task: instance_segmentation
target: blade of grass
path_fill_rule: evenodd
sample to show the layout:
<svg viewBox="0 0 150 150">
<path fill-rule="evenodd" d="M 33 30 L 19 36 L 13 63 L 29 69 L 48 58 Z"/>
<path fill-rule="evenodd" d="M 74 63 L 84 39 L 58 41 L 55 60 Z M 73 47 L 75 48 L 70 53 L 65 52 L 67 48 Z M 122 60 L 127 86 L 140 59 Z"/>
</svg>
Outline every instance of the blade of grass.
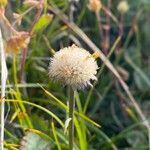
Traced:
<svg viewBox="0 0 150 150">
<path fill-rule="evenodd" d="M 78 92 L 76 90 L 75 94 L 75 98 L 77 106 L 78 109 L 81 114 L 83 112 L 81 103 Z"/>
<path fill-rule="evenodd" d="M 54 123 L 53 124 L 53 120 L 51 124 L 51 125 L 54 138 L 55 139 L 58 150 L 62 150 L 61 149 L 60 143 L 58 139 L 57 134 Z"/>
<path fill-rule="evenodd" d="M 86 134 L 86 125 L 84 120 L 80 118 L 77 117 L 76 116 L 74 121 L 78 136 L 79 137 L 80 149 L 83 150 L 87 149 L 87 145 Z M 80 114 L 83 114 L 83 111 L 81 103 L 78 92 L 76 90 L 75 95 L 75 99 L 77 104 L 77 108 L 78 108 Z"/>
<path fill-rule="evenodd" d="M 16 59 L 16 55 L 14 55 L 13 58 L 13 73 L 15 85 L 16 93 L 16 97 L 17 99 L 21 99 L 21 94 L 17 85 L 18 81 L 17 80 L 17 74 Z M 21 101 L 18 103 L 22 112 L 27 114 L 25 116 L 26 123 L 29 128 L 33 128 L 32 123 L 27 113 L 26 112 L 26 108 L 24 106 L 22 102 L 21 104 Z"/>
<path fill-rule="evenodd" d="M 51 140 L 49 141 L 54 142 L 54 140 L 49 136 L 45 133 L 38 130 L 37 129 L 25 128 L 25 131 L 28 132 L 28 131 L 31 132 L 35 133 L 39 135 L 47 140 Z"/>
<path fill-rule="evenodd" d="M 13 134 L 8 131 L 9 130 L 3 129 L 5 130 L 5 134 L 15 141 L 18 142 L 19 142 L 19 139 Z"/>
<path fill-rule="evenodd" d="M 74 121 L 77 133 L 79 140 L 80 150 L 86 150 L 87 148 L 87 143 L 83 132 L 84 132 L 81 127 L 81 125 L 79 121 L 78 121 L 76 117 L 75 117 Z"/>
<path fill-rule="evenodd" d="M 24 83 L 22 84 L 17 84 L 17 87 L 20 88 L 39 88 L 40 86 L 36 84 L 38 83 Z M 6 88 L 13 88 L 15 86 L 12 84 L 8 84 L 7 83 Z M 39 84 L 42 85 L 43 87 L 47 85 L 45 84 Z M 1 89 L 1 84 L 0 87 Z"/>
<path fill-rule="evenodd" d="M 62 121 L 53 113 L 47 109 L 37 104 L 35 104 L 31 102 L 21 100 L 11 99 L 5 99 L 6 102 L 10 102 L 17 103 L 22 102 L 22 103 L 30 105 L 35 107 L 41 110 L 42 110 L 51 116 L 63 127 L 64 127 L 64 125 Z M 1 103 L 2 101 L 3 100 L 0 101 Z"/>
</svg>

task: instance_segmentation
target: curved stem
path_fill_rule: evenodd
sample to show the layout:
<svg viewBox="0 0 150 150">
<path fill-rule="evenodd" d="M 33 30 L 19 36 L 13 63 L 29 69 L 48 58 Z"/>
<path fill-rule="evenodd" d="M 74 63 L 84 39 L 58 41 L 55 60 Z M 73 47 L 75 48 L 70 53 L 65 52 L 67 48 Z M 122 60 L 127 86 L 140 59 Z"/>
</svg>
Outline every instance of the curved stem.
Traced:
<svg viewBox="0 0 150 150">
<path fill-rule="evenodd" d="M 2 103 L 1 101 L 0 112 L 0 126 L 1 124 L 0 129 L 0 150 L 4 150 L 4 129 L 5 121 L 4 119 L 5 115 L 4 117 L 5 113 L 5 101 L 4 103 L 5 98 L 5 94 L 6 82 L 8 73 L 7 70 L 5 55 L 3 41 L 1 30 L 0 28 L 0 52 L 1 56 L 0 54 L 1 59 L 0 57 L 1 61 L 1 99 Z"/>
</svg>

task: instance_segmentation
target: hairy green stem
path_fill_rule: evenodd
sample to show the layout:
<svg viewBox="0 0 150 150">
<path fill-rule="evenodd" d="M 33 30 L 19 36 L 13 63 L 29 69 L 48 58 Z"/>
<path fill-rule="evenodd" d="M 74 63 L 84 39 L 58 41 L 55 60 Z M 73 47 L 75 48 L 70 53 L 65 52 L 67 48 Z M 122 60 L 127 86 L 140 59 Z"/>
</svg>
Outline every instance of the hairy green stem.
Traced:
<svg viewBox="0 0 150 150">
<path fill-rule="evenodd" d="M 71 99 L 69 101 L 69 118 L 71 118 L 71 120 L 69 124 L 69 150 L 73 150 L 73 146 L 74 136 L 74 112 L 75 102 L 75 98 L 74 94 L 75 96 L 75 91 L 72 91 L 71 94 Z"/>
</svg>

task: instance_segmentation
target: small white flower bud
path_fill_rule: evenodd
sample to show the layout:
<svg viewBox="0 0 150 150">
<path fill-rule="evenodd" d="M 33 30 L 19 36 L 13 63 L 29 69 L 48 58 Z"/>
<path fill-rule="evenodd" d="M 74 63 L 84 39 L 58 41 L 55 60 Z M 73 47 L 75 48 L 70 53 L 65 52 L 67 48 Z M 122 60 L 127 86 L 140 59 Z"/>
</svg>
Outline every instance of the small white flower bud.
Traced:
<svg viewBox="0 0 150 150">
<path fill-rule="evenodd" d="M 119 12 L 123 14 L 127 12 L 129 10 L 129 6 L 127 1 L 126 0 L 122 0 L 118 5 L 117 8 Z"/>
</svg>

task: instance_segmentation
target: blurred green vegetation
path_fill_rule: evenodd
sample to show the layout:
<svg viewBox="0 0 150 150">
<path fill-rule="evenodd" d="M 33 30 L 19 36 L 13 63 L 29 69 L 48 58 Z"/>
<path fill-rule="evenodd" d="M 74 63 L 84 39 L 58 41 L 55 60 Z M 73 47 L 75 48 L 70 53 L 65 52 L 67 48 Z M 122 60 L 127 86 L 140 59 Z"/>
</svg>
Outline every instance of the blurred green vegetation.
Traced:
<svg viewBox="0 0 150 150">
<path fill-rule="evenodd" d="M 54 51 L 58 51 L 59 49 L 74 43 L 88 50 L 92 53 L 91 49 L 69 27 L 62 22 L 63 21 L 48 8 L 50 7 L 59 9 L 63 14 L 69 15 L 69 4 L 68 0 L 46 0 L 42 14 L 39 20 L 34 26 L 34 33 L 31 38 L 27 53 L 23 76 L 23 81 L 19 83 L 20 64 L 22 56 L 22 52 L 14 57 L 7 57 L 7 63 L 9 74 L 8 81 L 7 96 L 6 111 L 8 114 L 5 124 L 5 145 L 7 150 L 19 149 L 20 146 L 25 147 L 19 150 L 46 150 L 51 148 L 53 150 L 58 149 L 66 150 L 68 146 L 68 138 L 67 133 L 64 133 L 65 123 L 68 116 L 67 105 L 68 95 L 67 88 L 58 83 L 51 81 L 48 76 L 48 67 L 50 59 L 53 55 Z M 129 99 L 116 78 L 107 67 L 100 68 L 104 63 L 97 59 L 100 69 L 100 74 L 98 81 L 92 89 L 88 88 L 79 92 L 76 96 L 76 111 L 80 113 L 75 114 L 75 133 L 74 148 L 78 150 L 109 150 L 113 149 L 118 150 L 149 150 L 147 130 L 143 125 L 133 106 L 128 99 Z M 127 84 L 131 92 L 142 110 L 143 114 L 149 119 L 150 111 L 150 54 L 149 48 L 150 46 L 150 21 L 149 17 L 150 9 L 150 0 L 142 0 L 128 1 L 129 9 L 124 15 L 123 30 L 123 35 L 120 42 L 111 53 L 109 58 L 111 62 L 115 67 Z M 75 4 L 74 20 L 73 21 L 103 52 L 102 42 L 102 38 L 99 33 L 98 22 L 94 12 L 90 11 L 87 6 L 89 0 L 81 0 Z M 12 0 L 6 10 L 7 15 L 11 22 L 12 11 L 21 14 L 29 8 L 29 6 L 25 6 L 22 1 Z M 21 25 L 17 29 L 22 30 L 29 31 L 37 10 L 33 9 L 32 11 L 23 17 Z M 107 55 L 110 51 L 119 34 L 118 26 L 111 20 L 110 23 L 110 31 L 109 36 L 110 40 L 110 44 Z M 119 20 L 120 14 L 116 8 L 120 0 L 112 1 L 111 13 Z M 102 25 L 107 24 L 107 17 L 103 10 L 100 11 Z M 26 111 L 22 113 L 22 107 L 14 100 L 18 100 L 25 107 Z M 103 5 L 107 6 L 107 1 L 102 1 Z M 39 84 L 47 90 L 45 92 L 39 85 Z M 23 104 L 20 100 L 27 101 Z M 101 126 L 101 127 L 96 126 L 95 122 Z"/>
</svg>

